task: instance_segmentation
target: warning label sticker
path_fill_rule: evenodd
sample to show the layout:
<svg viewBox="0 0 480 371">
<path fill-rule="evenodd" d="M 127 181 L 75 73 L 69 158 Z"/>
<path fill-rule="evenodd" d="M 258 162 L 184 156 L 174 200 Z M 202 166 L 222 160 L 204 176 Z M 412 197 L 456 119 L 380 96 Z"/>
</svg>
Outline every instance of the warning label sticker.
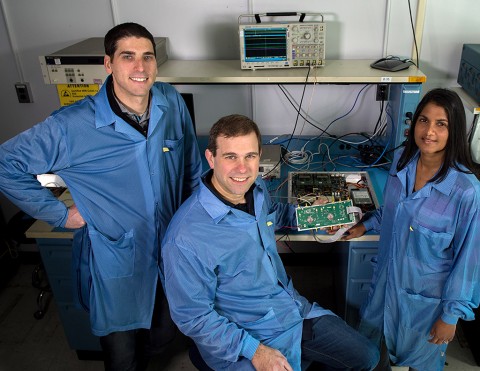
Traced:
<svg viewBox="0 0 480 371">
<path fill-rule="evenodd" d="M 95 95 L 99 90 L 99 85 L 95 84 L 57 84 L 57 90 L 61 106 L 66 106 L 76 102 L 84 98 L 89 95 Z"/>
</svg>

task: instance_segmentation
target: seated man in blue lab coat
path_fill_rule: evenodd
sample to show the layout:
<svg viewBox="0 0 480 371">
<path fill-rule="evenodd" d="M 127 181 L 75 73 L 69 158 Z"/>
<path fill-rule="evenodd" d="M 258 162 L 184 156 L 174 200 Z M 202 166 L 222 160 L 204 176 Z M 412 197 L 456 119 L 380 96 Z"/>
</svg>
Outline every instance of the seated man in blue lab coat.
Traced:
<svg viewBox="0 0 480 371">
<path fill-rule="evenodd" d="M 246 116 L 232 115 L 220 119 L 211 129 L 208 147 L 205 154 L 211 169 L 203 175 L 200 187 L 180 208 L 170 223 L 162 245 L 162 255 L 166 292 L 172 317 L 181 331 L 194 340 L 204 361 L 214 370 L 301 370 L 302 358 L 306 363 L 316 361 L 337 369 L 369 370 L 376 366 L 379 356 L 375 346 L 330 311 L 309 302 L 294 289 L 291 279 L 287 275 L 277 250 L 274 232 L 277 226 L 295 226 L 295 209 L 293 205 L 272 203 L 264 182 L 258 175 L 261 146 L 261 137 L 257 125 Z"/>
<path fill-rule="evenodd" d="M 155 82 L 157 71 L 154 37 L 143 26 L 133 23 L 124 23 L 114 27 L 105 36 L 105 53 L 104 64 L 109 76 L 98 93 L 57 111 L 45 120 L 0 146 L 0 189 L 9 199 L 33 218 L 43 220 L 55 226 L 76 229 L 73 248 L 88 252 L 86 307 L 90 307 L 90 319 L 93 333 L 98 336 L 105 355 L 105 369 L 110 370 L 142 370 L 146 368 L 149 356 L 157 352 L 174 338 L 176 329 L 169 315 L 168 307 L 159 277 L 159 245 L 169 221 L 178 207 L 198 185 L 201 172 L 201 160 L 191 119 L 181 95 L 169 84 Z M 56 173 L 64 180 L 72 195 L 74 205 L 68 208 L 36 180 L 35 174 Z"/>
</svg>

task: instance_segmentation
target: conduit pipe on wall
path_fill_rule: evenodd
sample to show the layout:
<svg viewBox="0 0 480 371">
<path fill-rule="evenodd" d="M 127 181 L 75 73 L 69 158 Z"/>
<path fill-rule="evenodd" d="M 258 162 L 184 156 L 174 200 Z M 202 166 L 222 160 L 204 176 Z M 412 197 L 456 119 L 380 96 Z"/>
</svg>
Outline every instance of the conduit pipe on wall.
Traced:
<svg viewBox="0 0 480 371">
<path fill-rule="evenodd" d="M 384 38 L 383 51 L 382 56 L 385 57 L 388 55 L 388 42 L 390 25 L 391 7 L 391 1 L 387 0 L 386 7 L 385 23 L 384 28 Z"/>
<path fill-rule="evenodd" d="M 253 121 L 256 122 L 256 91 L 255 86 L 254 84 L 250 84 L 249 88 L 250 102 L 250 116 Z M 247 14 L 254 14 L 254 1 L 252 0 L 248 0 L 248 5 Z"/>
<path fill-rule="evenodd" d="M 16 67 L 19 77 L 19 83 L 25 83 L 24 76 L 22 67 L 19 56 L 17 44 L 15 40 L 11 31 L 10 23 L 8 15 L 5 4 L 5 0 L 0 0 L 1 7 L 9 43 L 12 50 L 12 54 L 14 55 Z"/>
<path fill-rule="evenodd" d="M 119 21 L 118 8 L 116 0 L 110 0 L 110 2 L 112 14 L 113 25 L 115 26 L 119 24 L 120 23 Z"/>
<path fill-rule="evenodd" d="M 426 13 L 426 6 L 427 0 L 418 0 L 417 5 L 417 11 L 415 25 L 415 38 L 413 43 L 412 54 L 411 58 L 418 67 L 419 57 L 421 53 L 421 47 L 423 36 L 424 25 Z M 415 44 L 415 39 L 416 41 L 417 46 Z M 418 55 L 416 54 L 418 49 Z"/>
</svg>

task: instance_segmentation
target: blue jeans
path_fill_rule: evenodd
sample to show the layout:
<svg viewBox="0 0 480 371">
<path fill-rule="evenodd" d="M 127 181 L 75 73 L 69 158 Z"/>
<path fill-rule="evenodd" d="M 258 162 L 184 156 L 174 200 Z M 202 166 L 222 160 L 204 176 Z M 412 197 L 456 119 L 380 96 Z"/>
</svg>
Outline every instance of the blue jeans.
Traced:
<svg viewBox="0 0 480 371">
<path fill-rule="evenodd" d="M 106 371 L 141 371 L 146 370 L 151 357 L 162 353 L 174 339 L 177 329 L 170 316 L 168 304 L 161 285 L 159 281 L 157 288 L 151 327 L 150 329 L 138 329 L 126 331 L 113 332 L 105 336 L 100 337 L 100 342 L 104 355 L 104 363 Z"/>
<path fill-rule="evenodd" d="M 377 364 L 379 360 L 379 352 L 376 346 L 368 339 L 346 324 L 341 318 L 331 315 L 325 315 L 314 319 L 305 321 L 312 321 L 311 325 L 311 335 L 308 330 L 303 332 L 307 334 L 307 338 L 303 337 L 301 352 L 302 352 L 302 360 L 318 362 L 324 365 L 329 369 L 334 370 L 372 370 Z"/>
</svg>

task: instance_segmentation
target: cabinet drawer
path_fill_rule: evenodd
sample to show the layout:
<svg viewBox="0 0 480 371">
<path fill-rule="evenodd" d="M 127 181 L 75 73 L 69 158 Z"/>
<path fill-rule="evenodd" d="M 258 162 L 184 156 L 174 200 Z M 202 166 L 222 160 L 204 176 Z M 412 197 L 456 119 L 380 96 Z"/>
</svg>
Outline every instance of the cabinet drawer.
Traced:
<svg viewBox="0 0 480 371">
<path fill-rule="evenodd" d="M 60 277 L 71 278 L 71 273 L 72 251 L 71 246 L 49 245 L 48 246 L 44 245 L 39 247 L 43 263 L 45 267 L 48 277 L 53 277 L 55 276 Z"/>
<path fill-rule="evenodd" d="M 52 276 L 53 277 L 49 277 L 49 282 L 56 302 L 61 303 L 73 303 L 74 301 L 73 296 L 72 279 L 68 278 Z"/>
<path fill-rule="evenodd" d="M 350 261 L 350 268 L 349 277 L 357 279 L 370 279 L 373 274 L 373 267 L 372 258 L 377 255 L 377 248 L 354 248 L 351 250 Z"/>
<path fill-rule="evenodd" d="M 349 279 L 349 286 L 347 296 L 347 305 L 359 309 L 363 303 L 366 299 L 368 295 L 370 287 L 371 279 Z"/>
<path fill-rule="evenodd" d="M 73 240 L 74 239 L 58 238 L 38 238 L 36 239 L 37 245 L 44 247 L 53 246 L 62 246 L 66 248 L 71 248 Z"/>
</svg>

